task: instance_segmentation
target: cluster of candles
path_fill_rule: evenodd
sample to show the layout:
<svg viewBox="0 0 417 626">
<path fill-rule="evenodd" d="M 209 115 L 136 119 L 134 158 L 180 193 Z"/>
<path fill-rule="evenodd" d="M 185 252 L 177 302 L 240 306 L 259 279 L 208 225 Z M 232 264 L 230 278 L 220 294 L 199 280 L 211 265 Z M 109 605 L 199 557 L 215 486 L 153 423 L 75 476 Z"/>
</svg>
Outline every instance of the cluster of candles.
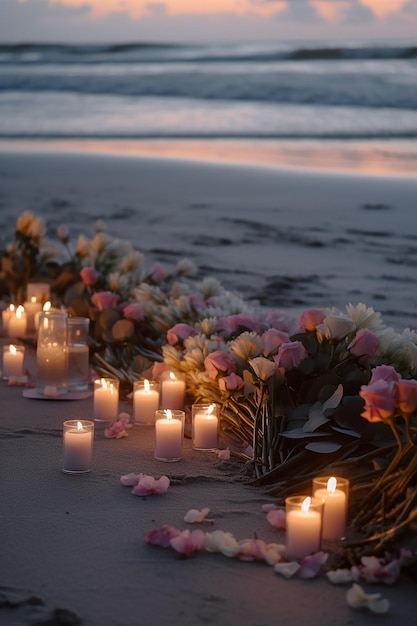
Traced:
<svg viewBox="0 0 417 626">
<path fill-rule="evenodd" d="M 312 487 L 312 496 L 291 496 L 286 498 L 286 550 L 288 558 L 301 559 L 310 554 L 320 550 L 322 540 L 341 540 L 345 535 L 347 518 L 349 482 L 346 478 L 322 476 L 314 479 Z"/>
</svg>

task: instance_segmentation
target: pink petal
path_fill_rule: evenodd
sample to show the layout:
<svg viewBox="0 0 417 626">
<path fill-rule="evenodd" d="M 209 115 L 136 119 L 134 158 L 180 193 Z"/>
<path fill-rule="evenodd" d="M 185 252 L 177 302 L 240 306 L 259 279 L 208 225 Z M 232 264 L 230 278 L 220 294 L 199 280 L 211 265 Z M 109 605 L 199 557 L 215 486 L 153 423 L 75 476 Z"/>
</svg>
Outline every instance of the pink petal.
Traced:
<svg viewBox="0 0 417 626">
<path fill-rule="evenodd" d="M 186 514 L 184 518 L 185 522 L 190 524 L 195 523 L 200 523 L 206 521 L 206 517 L 210 510 L 207 506 L 200 510 L 194 509 L 190 509 Z"/>
<path fill-rule="evenodd" d="M 172 538 L 170 542 L 172 548 L 178 552 L 187 556 L 189 556 L 195 552 L 199 550 L 203 550 L 205 545 L 204 537 L 204 533 L 200 530 L 194 530 L 192 533 L 188 530 L 184 530 L 178 535 Z"/>
<path fill-rule="evenodd" d="M 281 509 L 271 510 L 267 513 L 267 520 L 273 527 L 281 529 L 286 529 L 286 514 L 285 509 Z"/>
<path fill-rule="evenodd" d="M 301 578 L 312 578 L 316 576 L 320 571 L 322 567 L 326 562 L 328 558 L 328 553 L 318 552 L 308 556 L 303 559 L 300 564 L 300 569 L 297 575 Z"/>
<path fill-rule="evenodd" d="M 262 506 L 262 511 L 266 513 L 271 512 L 269 511 L 277 510 L 278 506 L 272 503 L 267 503 L 263 505 Z"/>
<path fill-rule="evenodd" d="M 170 547 L 170 543 L 172 539 L 180 534 L 180 531 L 169 525 L 164 525 L 156 529 L 145 534 L 145 539 L 147 543 L 154 545 L 159 545 L 163 547 Z"/>
<path fill-rule="evenodd" d="M 140 478 L 140 474 L 129 473 L 129 474 L 121 476 L 120 479 L 121 483 L 125 486 L 131 486 L 135 485 L 139 482 Z"/>
</svg>

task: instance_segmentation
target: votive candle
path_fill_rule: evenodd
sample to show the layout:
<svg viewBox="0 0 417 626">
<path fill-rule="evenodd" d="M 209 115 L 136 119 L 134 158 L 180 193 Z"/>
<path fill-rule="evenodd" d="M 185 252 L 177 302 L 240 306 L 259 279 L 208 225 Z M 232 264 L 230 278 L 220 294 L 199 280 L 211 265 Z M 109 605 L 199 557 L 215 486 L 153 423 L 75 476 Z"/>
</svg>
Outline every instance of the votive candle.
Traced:
<svg viewBox="0 0 417 626">
<path fill-rule="evenodd" d="M 218 418 L 215 412 L 215 405 L 192 404 L 192 428 L 193 448 L 199 450 L 208 450 L 217 448 L 218 442 Z"/>
<path fill-rule="evenodd" d="M 155 381 L 149 381 L 147 378 L 142 381 L 135 381 L 133 387 L 133 401 L 134 423 L 140 425 L 155 425 L 155 414 L 159 407 L 159 396 L 158 383 Z"/>
<path fill-rule="evenodd" d="M 36 300 L 36 296 L 32 296 L 31 300 L 24 302 L 24 309 L 26 314 L 27 320 L 27 329 L 26 329 L 28 333 L 33 333 L 35 330 L 35 314 L 41 312 L 42 308 L 42 303 Z"/>
<path fill-rule="evenodd" d="M 102 378 L 94 381 L 94 420 L 107 422 L 115 420 L 118 414 L 119 390 L 119 380 L 108 378 Z"/>
<path fill-rule="evenodd" d="M 14 314 L 15 310 L 15 306 L 14 304 L 10 304 L 7 308 L 2 311 L 2 325 L 3 329 L 7 334 L 8 332 L 8 326 L 11 315 Z"/>
<path fill-rule="evenodd" d="M 11 344 L 7 346 L 3 346 L 3 378 L 8 379 L 11 377 L 19 377 L 23 375 L 23 366 L 25 350 L 25 346 L 16 346 Z"/>
<path fill-rule="evenodd" d="M 10 315 L 8 323 L 8 333 L 9 337 L 14 338 L 21 337 L 26 334 L 27 324 L 27 319 L 25 311 L 23 306 L 19 305 L 16 309 L 15 312 Z"/>
<path fill-rule="evenodd" d="M 323 502 L 316 498 L 312 498 L 308 496 L 291 496 L 285 499 L 286 511 L 286 556 L 291 559 L 300 560 L 307 556 L 320 550 L 321 542 L 322 520 Z"/>
<path fill-rule="evenodd" d="M 160 409 L 183 410 L 184 406 L 186 385 L 184 377 L 173 372 L 170 372 L 161 378 L 161 400 Z"/>
<path fill-rule="evenodd" d="M 66 473 L 78 473 L 89 472 L 91 469 L 91 463 L 94 432 L 94 422 L 86 420 L 69 420 L 63 423 L 63 471 Z"/>
<path fill-rule="evenodd" d="M 322 535 L 323 539 L 332 540 L 342 539 L 345 535 L 347 516 L 347 509 L 349 480 L 342 478 L 324 476 L 313 479 L 313 496 L 322 500 L 324 504 L 323 515 L 323 526 Z"/>
<path fill-rule="evenodd" d="M 166 461 L 177 461 L 181 459 L 182 453 L 182 444 L 184 427 L 185 415 L 184 411 L 166 409 L 168 410 L 157 410 L 155 416 L 155 451 L 154 455 L 157 460 Z"/>
</svg>

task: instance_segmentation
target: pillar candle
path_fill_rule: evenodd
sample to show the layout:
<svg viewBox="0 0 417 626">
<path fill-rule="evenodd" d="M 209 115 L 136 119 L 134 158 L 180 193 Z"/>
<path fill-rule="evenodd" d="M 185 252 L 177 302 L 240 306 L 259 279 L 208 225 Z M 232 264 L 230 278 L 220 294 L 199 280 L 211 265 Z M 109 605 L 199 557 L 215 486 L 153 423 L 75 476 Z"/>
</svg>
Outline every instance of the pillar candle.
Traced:
<svg viewBox="0 0 417 626">
<path fill-rule="evenodd" d="M 180 459 L 182 454 L 182 444 L 185 412 L 179 410 L 171 411 L 169 409 L 164 411 L 160 410 L 156 412 L 155 427 L 155 457 L 157 460 L 170 461 L 176 461 Z"/>
<path fill-rule="evenodd" d="M 171 372 L 170 371 L 167 377 L 161 379 L 161 409 L 183 410 L 185 397 L 185 380 Z"/>
<path fill-rule="evenodd" d="M 10 304 L 7 308 L 2 311 L 2 326 L 4 331 L 8 333 L 8 325 L 11 315 L 14 314 L 15 308 L 14 304 Z"/>
<path fill-rule="evenodd" d="M 8 335 L 12 338 L 21 337 L 26 334 L 27 324 L 27 318 L 23 306 L 19 305 L 16 310 L 14 314 L 12 313 L 9 318 L 8 325 Z"/>
<path fill-rule="evenodd" d="M 30 301 L 27 301 L 23 304 L 27 319 L 27 332 L 32 334 L 35 330 L 35 317 L 36 313 L 38 313 L 42 310 L 42 306 L 41 302 L 37 301 L 35 296 L 33 296 Z"/>
<path fill-rule="evenodd" d="M 324 504 L 323 515 L 323 539 L 332 540 L 340 539 L 345 536 L 347 511 L 347 480 L 333 477 L 325 478 L 318 478 L 313 480 L 313 496 L 322 500 Z M 338 488 L 336 486 L 344 486 L 344 489 Z"/>
<path fill-rule="evenodd" d="M 102 378 L 94 381 L 94 419 L 97 421 L 104 421 L 108 422 L 116 419 L 118 414 L 119 390 L 119 381 L 116 379 Z"/>
<path fill-rule="evenodd" d="M 67 473 L 88 472 L 91 468 L 91 463 L 94 429 L 94 423 L 86 420 L 81 421 L 71 420 L 64 422 L 63 443 L 64 450 L 63 467 L 63 471 Z"/>
<path fill-rule="evenodd" d="M 133 400 L 134 416 L 134 423 L 140 425 L 155 425 L 155 414 L 159 406 L 159 395 L 158 386 L 156 382 L 145 379 L 144 381 L 135 381 L 134 386 Z"/>
<path fill-rule="evenodd" d="M 217 448 L 218 442 L 218 417 L 214 413 L 215 406 L 213 405 L 206 407 L 201 405 L 193 405 L 192 410 L 193 445 L 194 449 L 207 450 Z"/>
<path fill-rule="evenodd" d="M 11 345 L 3 347 L 3 378 L 7 379 L 10 377 L 19 377 L 23 375 L 23 370 L 24 354 L 25 350 L 24 346 L 15 346 L 11 344 Z"/>
<path fill-rule="evenodd" d="M 286 554 L 288 558 L 299 560 L 310 554 L 320 550 L 321 542 L 322 513 L 323 507 L 322 502 L 315 498 L 300 496 L 291 496 L 286 499 Z"/>
</svg>

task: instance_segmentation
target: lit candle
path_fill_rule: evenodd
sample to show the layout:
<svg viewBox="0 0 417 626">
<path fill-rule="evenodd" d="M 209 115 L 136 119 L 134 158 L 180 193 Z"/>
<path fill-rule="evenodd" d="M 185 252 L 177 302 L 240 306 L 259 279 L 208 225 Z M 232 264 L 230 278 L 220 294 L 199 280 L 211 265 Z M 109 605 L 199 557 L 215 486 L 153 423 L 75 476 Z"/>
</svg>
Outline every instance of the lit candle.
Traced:
<svg viewBox="0 0 417 626">
<path fill-rule="evenodd" d="M 322 500 L 324 504 L 323 517 L 323 539 L 332 540 L 340 539 L 345 536 L 347 511 L 348 483 L 346 479 L 331 477 L 322 477 L 313 480 L 313 496 Z"/>
<path fill-rule="evenodd" d="M 90 471 L 91 467 L 91 463 L 94 429 L 94 423 L 86 420 L 69 420 L 64 422 L 63 441 L 63 471 L 67 473 L 77 473 Z"/>
<path fill-rule="evenodd" d="M 8 326 L 9 320 L 12 314 L 14 314 L 15 310 L 15 305 L 11 304 L 7 308 L 2 311 L 2 326 L 4 331 L 8 332 Z"/>
<path fill-rule="evenodd" d="M 161 378 L 161 409 L 168 409 L 183 410 L 185 397 L 185 379 L 173 373 L 174 372 L 169 372 L 168 376 Z"/>
<path fill-rule="evenodd" d="M 158 385 L 156 382 L 145 379 L 144 381 L 135 381 L 134 386 L 133 403 L 134 407 L 134 423 L 140 425 L 155 425 L 155 414 L 159 406 L 159 396 Z"/>
<path fill-rule="evenodd" d="M 176 461 L 181 458 L 183 433 L 185 413 L 179 410 L 168 410 L 160 410 L 156 411 L 155 420 L 155 457 L 157 460 L 170 461 Z"/>
<path fill-rule="evenodd" d="M 36 300 L 36 296 L 32 296 L 30 301 L 26 301 L 24 304 L 24 309 L 26 313 L 27 319 L 27 332 L 35 332 L 35 314 L 41 312 L 42 308 L 42 303 Z"/>
<path fill-rule="evenodd" d="M 94 381 L 94 419 L 97 421 L 103 421 L 107 422 L 115 420 L 118 414 L 119 390 L 119 383 L 118 379 L 102 378 Z"/>
<path fill-rule="evenodd" d="M 3 346 L 3 378 L 7 379 L 10 377 L 19 377 L 23 375 L 23 368 L 24 354 L 25 350 L 24 346 L 16 346 L 12 344 L 8 346 Z"/>
<path fill-rule="evenodd" d="M 47 283 L 28 283 L 26 290 L 26 296 L 28 301 L 31 301 L 34 297 L 37 302 L 43 303 L 50 298 L 50 285 Z"/>
<path fill-rule="evenodd" d="M 42 310 L 43 311 L 37 311 L 34 316 L 34 322 L 35 330 L 39 330 L 39 322 L 41 313 L 44 312 L 51 310 L 51 303 L 52 302 L 48 301 L 43 305 Z"/>
<path fill-rule="evenodd" d="M 36 357 L 36 373 L 37 389 L 39 393 L 49 396 L 56 396 L 68 392 L 68 358 L 67 339 L 66 316 L 60 312 L 50 311 L 46 311 L 41 314 L 37 340 Z"/>
<path fill-rule="evenodd" d="M 218 416 L 214 413 L 215 405 L 206 406 L 198 404 L 192 406 L 192 417 L 193 439 L 193 448 L 201 450 L 208 450 L 217 448 L 218 442 Z"/>
<path fill-rule="evenodd" d="M 27 327 L 27 319 L 23 305 L 19 305 L 14 313 L 10 315 L 8 323 L 8 333 L 9 337 L 14 338 L 21 337 L 25 335 Z"/>
<path fill-rule="evenodd" d="M 301 496 L 291 496 L 286 499 L 286 554 L 288 558 L 299 560 L 310 554 L 320 550 L 321 540 L 322 515 L 323 503 L 319 499 Z"/>
</svg>

